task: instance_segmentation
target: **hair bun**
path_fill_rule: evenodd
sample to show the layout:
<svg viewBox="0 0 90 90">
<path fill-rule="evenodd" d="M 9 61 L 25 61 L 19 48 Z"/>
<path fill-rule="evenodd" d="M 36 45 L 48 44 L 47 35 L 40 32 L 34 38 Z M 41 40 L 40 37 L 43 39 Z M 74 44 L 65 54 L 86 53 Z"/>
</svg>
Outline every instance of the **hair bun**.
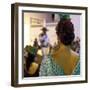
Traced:
<svg viewBox="0 0 90 90">
<path fill-rule="evenodd" d="M 74 34 L 74 26 L 71 21 L 72 20 L 67 20 L 63 21 L 60 21 L 57 26 L 56 28 L 57 32 L 57 34 L 59 37 L 61 42 L 66 45 L 70 45 L 74 39 L 75 35 Z"/>
</svg>

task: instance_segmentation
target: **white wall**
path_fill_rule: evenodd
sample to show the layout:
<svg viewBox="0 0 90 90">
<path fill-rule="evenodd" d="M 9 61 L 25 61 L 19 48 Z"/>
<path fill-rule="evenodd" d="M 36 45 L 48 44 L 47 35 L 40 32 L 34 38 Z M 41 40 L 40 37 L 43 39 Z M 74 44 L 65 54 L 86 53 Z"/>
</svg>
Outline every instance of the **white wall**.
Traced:
<svg viewBox="0 0 90 90">
<path fill-rule="evenodd" d="M 11 70 L 11 64 L 10 66 L 11 62 L 11 6 L 10 8 L 11 3 L 16 2 L 14 1 L 20 2 L 39 3 L 46 4 L 44 3 L 49 4 L 56 4 L 60 5 L 58 4 L 65 5 L 84 6 L 88 6 L 90 10 L 90 0 L 1 0 L 0 5 L 0 90 L 17 90 L 15 89 L 22 90 L 39 90 L 37 89 L 42 90 L 51 90 L 49 89 L 54 90 L 72 90 L 70 89 L 75 90 L 89 90 L 90 87 L 90 81 L 89 82 L 89 83 L 85 84 L 78 84 L 62 85 L 48 86 L 34 87 L 29 88 L 31 87 L 19 88 L 14 88 L 10 86 L 11 76 L 11 72 L 10 68 Z M 88 31 L 89 29 L 88 33 L 90 33 L 90 26 L 89 24 Z M 89 56 L 88 63 L 90 64 L 90 57 Z M 90 71 L 89 69 L 88 74 L 88 76 L 90 76 Z M 90 54 L 90 47 L 88 47 L 89 51 L 88 51 Z M 90 65 L 89 65 L 88 64 L 88 68 L 90 68 Z M 88 20 L 90 20 L 90 17 L 88 17 Z M 90 11 L 89 14 L 88 16 L 90 16 Z M 89 43 L 90 45 L 90 41 L 89 39 Z M 90 77 L 89 77 L 89 81 L 90 79 Z M 90 39 L 90 34 L 89 37 Z M 90 46 L 89 44 L 88 46 Z M 90 24 L 90 21 L 89 22 Z"/>
<path fill-rule="evenodd" d="M 45 13 L 32 13 L 28 12 L 30 13 L 24 13 L 24 26 L 25 24 L 24 29 L 24 47 L 27 45 L 33 45 L 33 41 L 35 40 L 36 37 L 38 40 L 38 37 L 41 32 L 41 28 L 44 26 L 46 26 L 46 21 L 51 21 L 51 14 Z M 31 27 L 30 23 L 31 25 L 30 20 L 31 18 L 38 19 L 43 21 L 42 24 L 42 26 L 36 27 Z"/>
<path fill-rule="evenodd" d="M 79 24 L 83 22 L 80 22 L 80 15 L 71 15 L 71 19 L 74 25 L 74 28 L 75 38 L 79 37 L 80 39 L 80 27 L 81 29 L 80 25 L 82 24 Z"/>
<path fill-rule="evenodd" d="M 41 28 L 44 26 L 47 27 L 48 31 L 49 30 L 47 33 L 49 37 L 51 44 L 53 44 L 56 40 L 55 34 L 56 36 L 55 32 L 56 34 L 55 30 L 55 26 L 57 25 L 51 25 L 53 26 L 49 25 L 47 26 L 48 23 L 46 23 L 47 19 L 49 19 L 47 20 L 51 22 L 51 14 L 49 13 L 25 13 L 24 16 L 24 26 L 25 24 L 24 29 L 24 47 L 27 45 L 33 45 L 33 43 L 35 39 L 35 38 L 39 39 L 39 36 L 42 31 L 41 32 Z M 30 18 L 33 18 L 43 20 L 42 26 L 34 27 L 33 27 L 29 24 L 32 24 L 30 22 Z"/>
</svg>

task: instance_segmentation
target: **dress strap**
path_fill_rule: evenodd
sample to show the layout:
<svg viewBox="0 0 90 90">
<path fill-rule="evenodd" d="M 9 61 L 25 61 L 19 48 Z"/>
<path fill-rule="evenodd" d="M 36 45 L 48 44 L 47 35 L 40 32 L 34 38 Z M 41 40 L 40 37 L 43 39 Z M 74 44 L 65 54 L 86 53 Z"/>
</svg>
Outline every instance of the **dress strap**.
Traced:
<svg viewBox="0 0 90 90">
<path fill-rule="evenodd" d="M 80 59 L 77 63 L 77 64 L 72 73 L 72 75 L 80 75 Z"/>
</svg>

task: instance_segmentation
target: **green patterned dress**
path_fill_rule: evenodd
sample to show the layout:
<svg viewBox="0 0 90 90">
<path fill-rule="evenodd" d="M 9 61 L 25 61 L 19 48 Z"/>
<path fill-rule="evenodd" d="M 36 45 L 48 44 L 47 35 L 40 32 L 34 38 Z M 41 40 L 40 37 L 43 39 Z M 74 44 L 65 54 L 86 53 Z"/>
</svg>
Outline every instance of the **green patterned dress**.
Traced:
<svg viewBox="0 0 90 90">
<path fill-rule="evenodd" d="M 54 62 L 53 58 L 49 55 L 45 57 L 42 59 L 42 62 L 40 68 L 39 76 L 56 76 L 65 75 L 64 70 L 63 68 L 62 68 Z M 74 70 L 73 71 L 72 75 L 80 75 L 80 63 L 79 60 Z"/>
</svg>

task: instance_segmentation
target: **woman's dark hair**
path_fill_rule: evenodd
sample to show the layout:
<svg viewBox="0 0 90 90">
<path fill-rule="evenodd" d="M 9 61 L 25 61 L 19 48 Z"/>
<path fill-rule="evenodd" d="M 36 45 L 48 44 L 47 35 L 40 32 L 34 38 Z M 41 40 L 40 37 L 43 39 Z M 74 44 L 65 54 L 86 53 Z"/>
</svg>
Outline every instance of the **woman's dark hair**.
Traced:
<svg viewBox="0 0 90 90">
<path fill-rule="evenodd" d="M 58 37 L 63 44 L 66 45 L 70 45 L 74 39 L 75 36 L 74 31 L 74 26 L 71 21 L 70 19 L 68 20 L 63 20 L 59 21 L 56 27 L 56 32 L 58 36 Z"/>
<path fill-rule="evenodd" d="M 33 62 L 34 62 L 35 55 L 30 53 L 28 53 L 28 57 L 26 59 L 26 69 L 29 70 L 29 68 L 32 63 Z"/>
</svg>

